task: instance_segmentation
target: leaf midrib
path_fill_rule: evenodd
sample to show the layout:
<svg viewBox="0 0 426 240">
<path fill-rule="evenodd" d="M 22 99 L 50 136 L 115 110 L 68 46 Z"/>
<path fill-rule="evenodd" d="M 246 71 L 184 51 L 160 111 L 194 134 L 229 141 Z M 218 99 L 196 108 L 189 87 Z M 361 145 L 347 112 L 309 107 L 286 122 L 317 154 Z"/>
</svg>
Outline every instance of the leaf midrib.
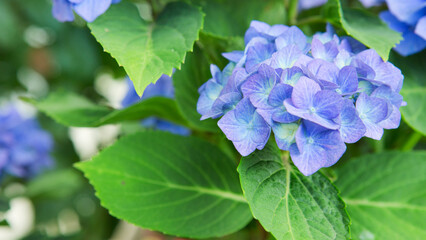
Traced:
<svg viewBox="0 0 426 240">
<path fill-rule="evenodd" d="M 293 231 L 291 226 L 291 222 L 290 218 L 289 209 L 288 197 L 290 193 L 290 180 L 291 170 L 291 166 L 289 162 L 289 158 L 288 156 L 283 158 L 283 163 L 286 170 L 286 186 L 285 197 L 286 211 L 286 215 L 289 228 L 289 231 L 291 235 L 292 239 L 295 239 Z"/>
<path fill-rule="evenodd" d="M 83 165 L 83 169 L 89 169 L 100 174 L 104 173 L 108 173 L 114 175 L 121 176 L 143 182 L 170 188 L 173 189 L 184 190 L 189 191 L 198 192 L 202 194 L 212 195 L 217 197 L 231 200 L 244 203 L 248 203 L 247 202 L 243 195 L 232 192 L 229 192 L 218 189 L 212 189 L 206 188 L 199 186 L 191 186 L 179 185 L 168 182 L 167 183 L 153 180 L 146 179 L 139 177 L 134 176 L 117 171 L 109 170 L 100 170 L 96 168 L 87 165 Z M 89 180 L 91 174 L 87 173 Z"/>
</svg>

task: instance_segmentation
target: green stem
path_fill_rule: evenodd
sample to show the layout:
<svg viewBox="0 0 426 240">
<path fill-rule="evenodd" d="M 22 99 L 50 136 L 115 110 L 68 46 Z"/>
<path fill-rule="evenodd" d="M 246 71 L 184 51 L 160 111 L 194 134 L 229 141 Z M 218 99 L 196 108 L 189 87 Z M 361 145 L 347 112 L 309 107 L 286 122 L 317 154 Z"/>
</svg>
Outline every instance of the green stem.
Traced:
<svg viewBox="0 0 426 240">
<path fill-rule="evenodd" d="M 288 9 L 288 21 L 289 25 L 295 25 L 297 21 L 298 9 L 298 0 L 290 0 L 290 1 Z"/>
<path fill-rule="evenodd" d="M 384 148 L 385 150 L 384 138 L 383 136 L 381 140 L 378 140 L 374 141 L 374 151 L 377 153 L 383 152 Z"/>
<path fill-rule="evenodd" d="M 402 147 L 401 150 L 404 151 L 411 151 L 417 144 L 421 139 L 423 136 L 423 135 L 417 132 L 415 132 L 411 134 L 409 138 Z"/>
</svg>

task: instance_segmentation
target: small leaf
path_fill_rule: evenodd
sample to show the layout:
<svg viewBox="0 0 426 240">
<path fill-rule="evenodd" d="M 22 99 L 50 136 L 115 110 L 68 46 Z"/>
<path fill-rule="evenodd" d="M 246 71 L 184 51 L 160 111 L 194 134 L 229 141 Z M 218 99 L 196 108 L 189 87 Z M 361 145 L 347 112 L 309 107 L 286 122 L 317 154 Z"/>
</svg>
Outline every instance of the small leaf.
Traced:
<svg viewBox="0 0 426 240">
<path fill-rule="evenodd" d="M 217 120 L 210 119 L 201 121 L 201 116 L 197 111 L 197 104 L 199 96 L 198 89 L 202 84 L 212 77 L 210 71 L 209 64 L 205 58 L 196 47 L 194 53 L 189 53 L 186 58 L 185 63 L 182 67 L 182 69 L 175 72 L 173 76 L 173 82 L 175 89 L 175 95 L 176 101 L 182 113 L 191 125 L 198 129 L 213 132 L 217 132 L 219 129 L 217 125 Z"/>
<path fill-rule="evenodd" d="M 352 222 L 352 235 L 353 239 L 399 240 L 412 239 L 426 239 L 425 223 L 426 217 L 426 151 L 404 153 L 400 152 L 390 152 L 371 155 L 367 155 L 354 159 L 336 170 L 339 177 L 336 183 L 340 190 L 343 198 L 348 206 L 348 211 L 350 214 Z"/>
<path fill-rule="evenodd" d="M 134 5 L 130 3 L 122 2 L 122 3 L 114 5 L 104 14 L 97 18 L 94 22 L 89 24 L 92 33 L 101 44 L 107 52 L 109 52 L 126 71 L 132 81 L 138 94 L 141 95 L 146 87 L 151 83 L 155 82 L 162 74 L 171 75 L 174 68 L 179 68 L 185 57 L 186 51 L 192 51 L 193 43 L 198 37 L 198 33 L 202 27 L 203 23 L 203 15 L 199 9 L 182 2 L 177 2 L 168 4 L 158 17 L 154 23 L 148 23 L 141 18 L 137 9 Z"/>
<path fill-rule="evenodd" d="M 396 54 L 391 55 L 391 60 L 396 66 L 400 68 L 404 76 L 404 82 L 401 94 L 407 103 L 407 105 L 400 108 L 404 120 L 409 126 L 426 136 L 426 82 L 424 78 L 426 71 L 426 61 L 424 61 L 426 55 L 426 51 L 418 54 L 407 57 L 402 57 Z"/>
<path fill-rule="evenodd" d="M 370 48 L 375 49 L 380 56 L 386 61 L 388 59 L 390 50 L 402 39 L 401 34 L 392 30 L 376 16 L 364 11 L 356 9 L 342 9 L 340 0 L 329 0 L 323 8 L 323 16 L 329 20 L 333 24 L 341 25 L 347 34 L 358 40 Z"/>
<path fill-rule="evenodd" d="M 344 203 L 338 195 L 338 191 L 330 182 L 326 177 L 319 173 L 306 177 L 290 165 L 288 158 L 281 159 L 280 152 L 275 143 L 267 145 L 262 151 L 257 151 L 253 154 L 247 157 L 242 158 L 238 170 L 244 194 L 249 204 L 255 218 L 259 220 L 263 227 L 274 235 L 277 240 L 298 239 L 349 239 L 349 217 L 346 212 Z"/>
<path fill-rule="evenodd" d="M 58 122 L 66 126 L 83 127 L 96 127 L 107 124 L 111 124 L 126 121 L 133 121 L 142 119 L 148 117 L 153 116 L 168 120 L 178 124 L 185 125 L 186 121 L 181 116 L 174 100 L 161 97 L 153 97 L 139 102 L 126 108 L 117 110 L 102 106 L 97 105 L 91 102 L 87 99 L 70 92 L 62 91 L 58 91 L 50 94 L 46 99 L 40 101 L 36 101 L 32 99 L 24 98 L 20 98 L 33 104 L 37 109 L 46 114 Z"/>
<path fill-rule="evenodd" d="M 107 208 L 112 215 L 130 222 L 135 225 L 173 235 L 196 238 L 203 238 L 221 236 L 237 231 L 246 225 L 252 218 L 249 208 L 241 190 L 233 161 L 229 158 L 216 147 L 195 137 L 184 137 L 162 132 L 143 132 L 121 138 L 112 146 L 103 151 L 91 161 L 80 163 L 76 167 L 82 170 L 93 185 L 103 206 Z"/>
</svg>

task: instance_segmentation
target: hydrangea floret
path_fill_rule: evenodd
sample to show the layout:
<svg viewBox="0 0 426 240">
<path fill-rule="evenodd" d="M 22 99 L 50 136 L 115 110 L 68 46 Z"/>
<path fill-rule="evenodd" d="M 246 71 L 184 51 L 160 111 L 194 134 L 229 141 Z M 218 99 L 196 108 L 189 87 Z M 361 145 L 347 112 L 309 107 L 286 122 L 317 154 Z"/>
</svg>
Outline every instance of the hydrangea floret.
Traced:
<svg viewBox="0 0 426 240">
<path fill-rule="evenodd" d="M 23 118 L 14 106 L 11 105 L 0 109 L 0 178 L 6 175 L 10 175 L 21 178 L 32 178 L 43 170 L 52 166 L 54 162 L 50 156 L 53 146 L 53 140 L 50 134 L 42 129 L 40 127 L 36 119 L 32 118 Z"/>
<path fill-rule="evenodd" d="M 92 22 L 99 16 L 105 12 L 110 6 L 112 4 L 120 2 L 120 0 L 53 0 L 52 15 L 59 21 L 64 22 L 69 21 L 73 21 L 74 17 L 73 10 L 81 17 L 88 22 Z"/>
<path fill-rule="evenodd" d="M 153 97 L 158 96 L 169 98 L 174 98 L 174 89 L 171 77 L 163 74 L 155 83 L 150 83 L 144 91 L 141 97 L 137 94 L 132 81 L 128 78 L 126 79 L 128 86 L 128 91 L 121 103 L 122 107 L 127 107 L 139 101 Z M 145 119 L 140 123 L 147 128 L 151 128 L 169 132 L 180 135 L 190 135 L 190 130 L 182 126 L 169 122 L 165 120 L 154 117 L 150 117 Z"/>
<path fill-rule="evenodd" d="M 197 107 L 198 112 L 202 115 L 201 119 L 221 117 L 217 124 L 227 137 L 234 145 L 241 155 L 246 156 L 258 149 L 263 149 L 272 132 L 280 149 L 289 151 L 295 165 L 304 175 L 311 175 L 323 167 L 330 167 L 339 160 L 346 150 L 346 143 L 354 143 L 364 136 L 378 140 L 383 136 L 383 129 L 390 129 L 399 127 L 401 116 L 399 109 L 404 103 L 400 94 L 404 76 L 393 64 L 386 62 L 372 49 L 367 49 L 358 42 L 348 37 L 339 38 L 330 25 L 325 33 L 318 33 L 309 39 L 298 27 L 279 25 L 270 26 L 260 21 L 253 21 L 245 35 L 245 50 L 222 54 L 231 62 L 221 71 L 215 65 L 211 66 L 212 78 L 199 88 L 200 96 Z"/>
</svg>

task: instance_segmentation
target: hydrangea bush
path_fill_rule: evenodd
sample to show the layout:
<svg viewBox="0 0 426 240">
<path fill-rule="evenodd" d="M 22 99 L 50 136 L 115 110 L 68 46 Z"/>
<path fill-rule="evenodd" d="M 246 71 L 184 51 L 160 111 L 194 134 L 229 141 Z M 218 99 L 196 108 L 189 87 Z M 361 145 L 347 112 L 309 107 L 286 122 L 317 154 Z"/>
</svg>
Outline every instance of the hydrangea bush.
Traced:
<svg viewBox="0 0 426 240">
<path fill-rule="evenodd" d="M 426 218 L 426 137 L 425 49 L 424 23 L 426 7 L 424 0 L 395 1 L 391 0 L 236 0 L 232 1 L 214 0 L 96 0 L 0 0 L 0 102 L 21 95 L 20 99 L 36 108 L 40 113 L 26 120 L 13 107 L 0 111 L 0 176 L 13 175 L 0 185 L 0 224 L 17 226 L 2 202 L 15 197 L 26 198 L 33 202 L 36 216 L 33 228 L 13 239 L 29 234 L 28 239 L 120 239 L 153 236 L 163 239 L 262 239 L 292 240 L 321 239 L 426 239 L 423 223 Z M 73 146 L 88 147 L 91 160 L 80 160 Z M 49 172 L 38 175 L 43 169 L 51 167 Z"/>
</svg>

